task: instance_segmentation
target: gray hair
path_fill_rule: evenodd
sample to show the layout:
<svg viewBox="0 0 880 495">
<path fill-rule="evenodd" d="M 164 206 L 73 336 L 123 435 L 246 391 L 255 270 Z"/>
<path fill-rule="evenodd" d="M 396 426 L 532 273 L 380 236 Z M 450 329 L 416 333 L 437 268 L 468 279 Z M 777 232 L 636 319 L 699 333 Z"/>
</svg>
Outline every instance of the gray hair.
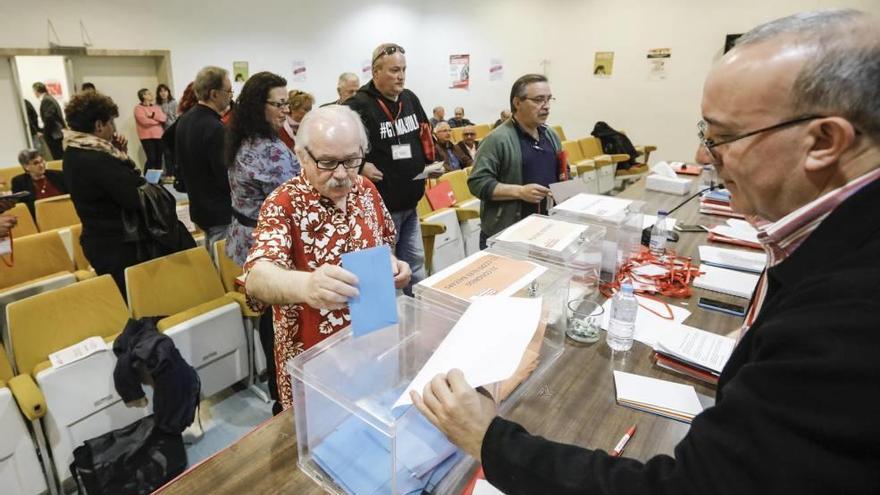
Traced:
<svg viewBox="0 0 880 495">
<path fill-rule="evenodd" d="M 789 43 L 797 44 L 807 49 L 810 53 L 793 84 L 791 95 L 793 109 L 800 114 L 814 114 L 838 115 L 845 118 L 874 141 L 880 144 L 880 34 L 877 19 L 863 12 L 851 9 L 839 9 L 800 13 L 774 20 L 756 27 L 737 40 L 735 49 L 783 38 Z"/>
<path fill-rule="evenodd" d="M 359 114 L 347 106 L 334 104 L 318 108 L 307 113 L 300 124 L 296 139 L 296 143 L 295 148 L 297 151 L 305 149 L 309 144 L 311 139 L 311 134 L 319 124 L 347 124 L 355 126 L 358 134 L 361 146 L 365 154 L 369 151 L 370 145 L 365 128 Z"/>
<path fill-rule="evenodd" d="M 515 114 L 515 108 L 513 104 L 514 98 L 525 98 L 527 93 L 527 86 L 534 83 L 543 82 L 548 82 L 548 80 L 545 76 L 538 74 L 527 74 L 522 76 L 515 81 L 511 89 L 509 103 L 511 112 Z"/>
<path fill-rule="evenodd" d="M 40 155 L 39 151 L 31 148 L 32 149 L 26 149 L 21 151 L 18 155 L 18 160 L 19 164 L 23 166 L 27 164 L 32 160 Z"/>
<path fill-rule="evenodd" d="M 213 90 L 223 90 L 223 80 L 228 77 L 228 70 L 215 66 L 206 66 L 198 72 L 193 83 L 193 90 L 197 97 L 201 101 L 206 101 L 210 99 L 210 92 Z"/>
<path fill-rule="evenodd" d="M 351 72 L 345 72 L 340 75 L 338 79 L 337 88 L 341 88 L 345 83 L 352 80 L 360 82 L 359 77 L 355 74 Z"/>
<path fill-rule="evenodd" d="M 451 129 L 447 121 L 440 121 L 433 127 L 434 132 L 437 132 L 441 127 L 445 127 Z"/>
</svg>

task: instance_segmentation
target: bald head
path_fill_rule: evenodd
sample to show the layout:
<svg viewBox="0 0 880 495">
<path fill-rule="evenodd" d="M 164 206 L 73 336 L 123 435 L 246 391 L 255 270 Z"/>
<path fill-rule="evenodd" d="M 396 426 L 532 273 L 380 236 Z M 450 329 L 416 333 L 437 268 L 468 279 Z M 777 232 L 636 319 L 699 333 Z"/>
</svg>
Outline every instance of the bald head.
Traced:
<svg viewBox="0 0 880 495">
<path fill-rule="evenodd" d="M 337 102 L 341 104 L 350 98 L 355 95 L 360 85 L 360 80 L 356 74 L 350 72 L 346 72 L 339 75 L 337 87 L 338 98 Z"/>
<path fill-rule="evenodd" d="M 319 194 L 336 202 L 343 201 L 352 187 L 358 171 L 357 167 L 347 168 L 341 163 L 346 162 L 361 161 L 368 149 L 369 142 L 359 115 L 347 106 L 331 105 L 316 109 L 306 115 L 301 123 L 296 142 L 296 153 L 302 166 L 304 175 Z"/>
</svg>

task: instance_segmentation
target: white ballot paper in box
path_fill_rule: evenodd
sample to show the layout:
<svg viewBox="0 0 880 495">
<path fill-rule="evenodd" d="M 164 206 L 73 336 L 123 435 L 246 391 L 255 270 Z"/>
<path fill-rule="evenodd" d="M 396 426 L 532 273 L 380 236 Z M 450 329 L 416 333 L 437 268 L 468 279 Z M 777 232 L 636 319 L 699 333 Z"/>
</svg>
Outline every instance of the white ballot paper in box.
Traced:
<svg viewBox="0 0 880 495">
<path fill-rule="evenodd" d="M 48 356 L 53 368 L 57 368 L 71 363 L 80 360 L 98 352 L 109 350 L 106 343 L 101 337 L 95 336 L 86 339 L 69 347 L 60 350 Z"/>
<path fill-rule="evenodd" d="M 485 296 L 475 299 L 393 406 L 392 409 L 405 405 L 411 404 L 410 391 L 414 390 L 421 394 L 425 385 L 438 374 L 446 373 L 455 368 L 462 370 L 469 385 L 477 387 L 502 381 L 513 375 L 537 329 L 541 316 L 542 300 L 538 298 L 519 298 L 500 296 Z"/>
</svg>

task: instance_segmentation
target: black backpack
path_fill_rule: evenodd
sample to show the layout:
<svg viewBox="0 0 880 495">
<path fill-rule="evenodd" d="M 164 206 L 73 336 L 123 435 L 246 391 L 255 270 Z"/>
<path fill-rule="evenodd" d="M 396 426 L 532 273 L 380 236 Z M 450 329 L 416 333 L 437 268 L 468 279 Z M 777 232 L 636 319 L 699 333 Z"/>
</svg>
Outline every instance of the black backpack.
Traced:
<svg viewBox="0 0 880 495">
<path fill-rule="evenodd" d="M 618 163 L 618 169 L 628 169 L 636 164 L 635 160 L 637 153 L 630 139 L 624 134 L 612 128 L 606 123 L 602 121 L 598 121 L 595 125 L 591 135 L 600 139 L 603 148 L 603 152 L 607 154 L 626 154 L 630 156 L 629 160 Z"/>
<path fill-rule="evenodd" d="M 124 427 L 86 441 L 73 452 L 74 461 L 70 466 L 70 471 L 77 485 L 78 492 L 90 495 L 109 494 L 149 494 L 184 471 L 188 463 L 181 434 L 169 434 L 156 427 L 153 414 Z"/>
</svg>

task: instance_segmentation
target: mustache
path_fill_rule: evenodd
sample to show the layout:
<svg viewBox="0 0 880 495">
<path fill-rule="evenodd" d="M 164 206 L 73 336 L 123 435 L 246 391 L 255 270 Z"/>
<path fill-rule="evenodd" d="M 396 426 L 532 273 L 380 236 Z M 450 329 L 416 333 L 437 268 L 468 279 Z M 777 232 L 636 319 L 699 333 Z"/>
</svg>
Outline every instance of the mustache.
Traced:
<svg viewBox="0 0 880 495">
<path fill-rule="evenodd" d="M 351 179 L 347 178 L 344 179 L 330 178 L 327 183 L 327 186 L 331 188 L 349 188 L 353 185 Z"/>
</svg>

